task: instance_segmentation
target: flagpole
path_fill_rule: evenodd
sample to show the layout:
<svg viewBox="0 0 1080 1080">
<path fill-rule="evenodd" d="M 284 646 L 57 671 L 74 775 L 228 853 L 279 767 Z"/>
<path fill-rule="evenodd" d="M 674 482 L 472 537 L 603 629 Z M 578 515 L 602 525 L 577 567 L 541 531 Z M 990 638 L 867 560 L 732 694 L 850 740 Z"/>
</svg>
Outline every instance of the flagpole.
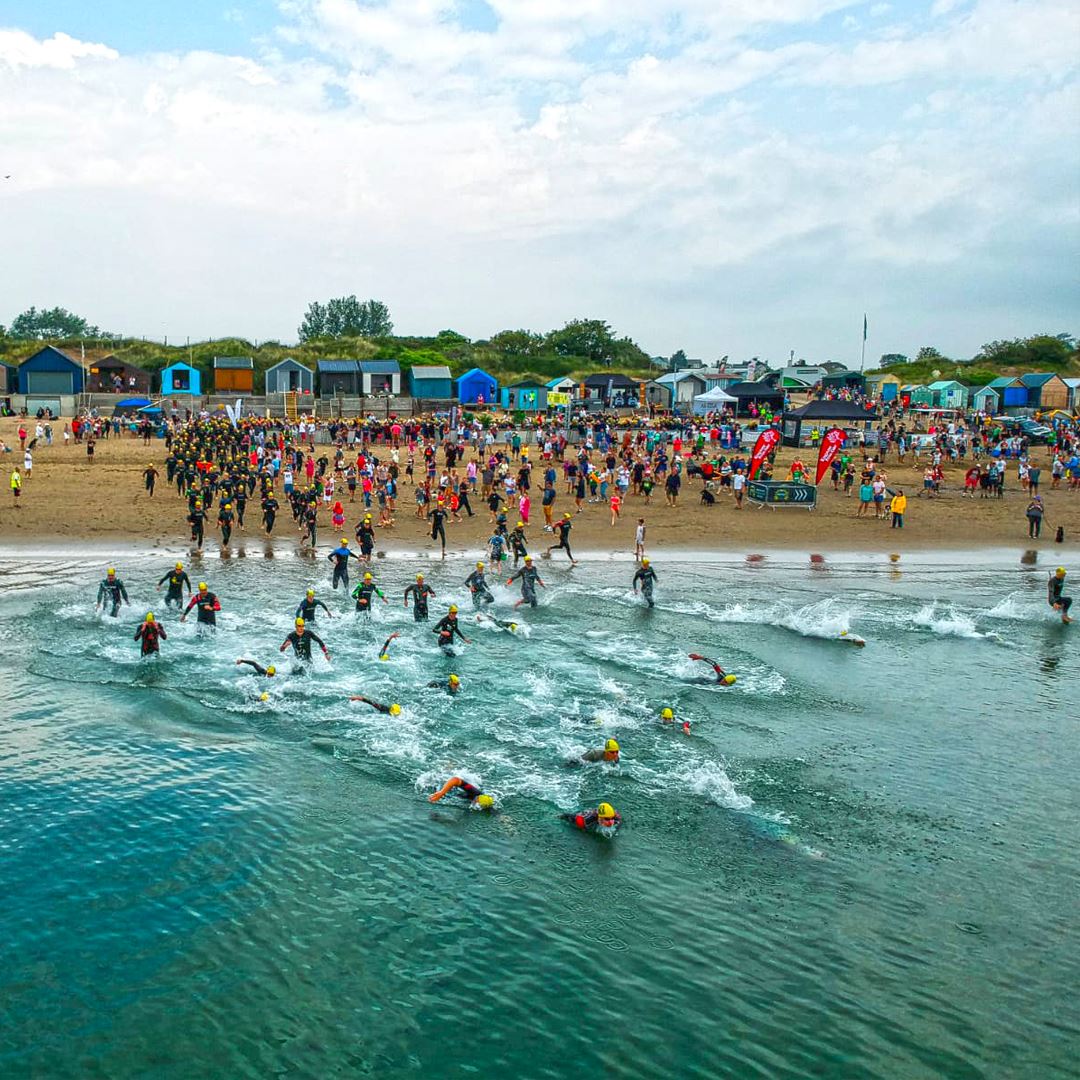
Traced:
<svg viewBox="0 0 1080 1080">
<path fill-rule="evenodd" d="M 868 334 L 868 322 L 866 313 L 864 313 L 864 320 L 862 340 L 861 350 L 860 373 L 864 372 L 865 362 L 866 343 Z"/>
</svg>

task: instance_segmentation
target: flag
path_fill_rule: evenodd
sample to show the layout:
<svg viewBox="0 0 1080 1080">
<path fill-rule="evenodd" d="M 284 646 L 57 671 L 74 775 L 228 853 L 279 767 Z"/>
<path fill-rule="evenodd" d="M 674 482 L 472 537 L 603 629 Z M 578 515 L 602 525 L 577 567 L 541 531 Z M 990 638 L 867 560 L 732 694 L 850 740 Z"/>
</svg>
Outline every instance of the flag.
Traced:
<svg viewBox="0 0 1080 1080">
<path fill-rule="evenodd" d="M 815 483 L 820 484 L 823 477 L 830 467 L 846 438 L 846 434 L 843 430 L 834 427 L 826 433 L 821 442 L 818 460 Z"/>
<path fill-rule="evenodd" d="M 775 428 L 767 428 L 758 438 L 752 453 L 748 479 L 752 480 L 761 466 L 776 446 L 780 439 L 780 431 Z"/>
<path fill-rule="evenodd" d="M 866 314 L 864 312 L 863 342 L 867 341 L 868 331 L 868 323 Z"/>
</svg>

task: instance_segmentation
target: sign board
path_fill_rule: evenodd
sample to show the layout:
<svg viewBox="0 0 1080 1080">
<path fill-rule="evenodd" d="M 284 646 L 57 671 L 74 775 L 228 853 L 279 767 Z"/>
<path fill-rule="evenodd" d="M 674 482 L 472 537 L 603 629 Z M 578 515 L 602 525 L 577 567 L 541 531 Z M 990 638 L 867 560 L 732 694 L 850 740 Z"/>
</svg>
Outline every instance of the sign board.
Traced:
<svg viewBox="0 0 1080 1080">
<path fill-rule="evenodd" d="M 547 394 L 547 401 L 549 406 L 559 406 L 568 407 L 571 402 L 571 395 L 568 393 L 552 391 Z"/>
<path fill-rule="evenodd" d="M 748 500 L 762 506 L 767 505 L 774 508 L 778 506 L 794 506 L 812 510 L 816 504 L 817 488 L 813 485 L 804 483 L 772 481 L 765 482 L 757 481 L 747 481 L 746 492 Z"/>
</svg>

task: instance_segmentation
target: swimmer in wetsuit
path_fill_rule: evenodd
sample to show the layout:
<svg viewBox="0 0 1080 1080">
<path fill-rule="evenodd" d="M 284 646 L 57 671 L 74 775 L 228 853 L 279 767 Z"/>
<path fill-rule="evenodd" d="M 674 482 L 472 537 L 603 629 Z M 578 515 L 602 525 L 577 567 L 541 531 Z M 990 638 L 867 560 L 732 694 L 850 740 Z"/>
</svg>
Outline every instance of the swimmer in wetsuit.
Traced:
<svg viewBox="0 0 1080 1080">
<path fill-rule="evenodd" d="M 377 595 L 383 600 L 384 604 L 388 604 L 387 599 L 374 583 L 372 573 L 365 572 L 362 582 L 353 590 L 352 595 L 356 602 L 356 611 L 369 614 L 373 595 Z"/>
<path fill-rule="evenodd" d="M 102 610 L 106 605 L 110 605 L 110 617 L 118 617 L 121 604 L 130 604 L 124 583 L 116 575 L 115 569 L 110 567 L 107 571 L 107 577 L 99 585 L 96 606 L 96 610 Z"/>
<path fill-rule="evenodd" d="M 332 586 L 336 591 L 339 581 L 347 591 L 349 586 L 348 567 L 348 560 L 352 558 L 361 561 L 359 556 L 349 549 L 346 538 L 342 536 L 340 546 L 332 551 L 328 557 L 328 561 L 334 562 Z"/>
<path fill-rule="evenodd" d="M 331 611 L 322 601 L 316 600 L 314 589 L 308 589 L 303 599 L 296 610 L 295 617 L 303 618 L 307 624 L 316 621 L 316 609 L 321 607 L 329 618 L 333 618 Z"/>
<path fill-rule="evenodd" d="M 192 590 L 190 579 L 184 570 L 183 563 L 178 561 L 175 565 L 174 569 L 166 573 L 156 584 L 159 591 L 163 583 L 169 582 L 164 601 L 167 608 L 174 603 L 179 607 L 183 607 L 183 591 L 185 584 L 189 595 Z"/>
<path fill-rule="evenodd" d="M 469 639 L 464 636 L 458 624 L 457 617 L 458 609 L 456 605 L 451 605 L 448 610 L 448 614 L 438 621 L 432 629 L 432 632 L 438 635 L 438 645 L 445 651 L 452 647 L 455 634 L 465 643 L 469 643 Z"/>
<path fill-rule="evenodd" d="M 427 798 L 430 803 L 437 803 L 452 791 L 460 797 L 466 800 L 471 808 L 482 810 L 490 810 L 495 806 L 493 797 L 485 793 L 478 787 L 457 776 L 453 776 L 437 791 Z"/>
<path fill-rule="evenodd" d="M 617 763 L 620 759 L 620 748 L 618 743 L 614 738 L 607 739 L 603 748 L 586 751 L 576 760 L 587 763 L 596 763 L 600 762 Z"/>
<path fill-rule="evenodd" d="M 594 809 L 582 810 L 575 813 L 560 814 L 560 818 L 572 823 L 581 831 L 614 830 L 621 824 L 622 819 L 620 814 L 608 803 L 602 802 Z"/>
<path fill-rule="evenodd" d="M 393 716 L 399 716 L 401 712 L 401 708 L 400 704 L 394 703 L 389 705 L 378 702 L 363 695 L 355 695 L 347 699 L 351 702 L 355 701 L 364 703 L 371 706 L 377 711 L 381 713 Z"/>
<path fill-rule="evenodd" d="M 489 622 L 502 629 L 507 630 L 512 633 L 516 632 L 518 626 L 518 622 L 499 619 L 485 613 L 479 613 L 476 617 L 478 623 Z"/>
<path fill-rule="evenodd" d="M 427 688 L 436 688 L 443 689 L 452 695 L 458 694 L 460 687 L 460 678 L 455 674 L 451 674 L 446 681 L 436 680 L 432 681 L 427 684 Z"/>
<path fill-rule="evenodd" d="M 288 634 L 279 651 L 283 652 L 291 645 L 296 656 L 304 662 L 310 662 L 312 658 L 311 653 L 312 642 L 318 644 L 327 660 L 331 659 L 330 655 L 322 639 L 312 632 L 306 629 L 305 620 L 298 617 L 295 621 L 295 629 Z"/>
<path fill-rule="evenodd" d="M 648 558 L 642 558 L 640 567 L 633 576 L 633 590 L 636 595 L 640 581 L 643 596 L 649 608 L 654 608 L 653 587 L 657 580 L 657 576 Z"/>
<path fill-rule="evenodd" d="M 167 634 L 163 626 L 155 620 L 152 612 L 149 612 L 144 621 L 137 629 L 134 636 L 134 640 L 141 641 L 141 653 L 143 657 L 159 654 L 159 640 L 167 640 Z"/>
<path fill-rule="evenodd" d="M 572 515 L 566 512 L 561 521 L 555 523 L 554 527 L 554 531 L 558 533 L 559 541 L 557 544 L 551 546 L 547 549 L 549 553 L 555 550 L 563 549 L 566 550 L 572 566 L 577 565 L 570 548 L 569 537 L 572 526 Z"/>
<path fill-rule="evenodd" d="M 428 598 L 437 596 L 435 592 L 425 581 L 423 574 L 417 574 L 415 583 L 407 587 L 404 591 L 404 606 L 408 608 L 410 595 L 414 598 L 413 612 L 415 621 L 425 621 L 429 618 L 428 603 Z"/>
<path fill-rule="evenodd" d="M 489 604 L 494 602 L 494 597 L 487 585 L 484 572 L 484 565 L 483 561 L 478 561 L 474 570 L 463 582 L 470 588 L 472 596 L 474 607 L 478 608 L 483 603 Z"/>
<path fill-rule="evenodd" d="M 675 717 L 673 709 L 669 707 L 662 708 L 660 720 L 663 724 L 674 723 Z M 691 733 L 691 726 L 690 721 L 684 720 L 681 724 L 681 728 L 684 734 L 689 736 Z"/>
<path fill-rule="evenodd" d="M 1063 594 L 1066 576 L 1066 571 L 1064 567 L 1058 567 L 1048 580 L 1048 603 L 1055 610 L 1060 611 L 1062 623 L 1068 625 L 1072 620 L 1068 613 L 1072 604 L 1072 598 Z"/>
<path fill-rule="evenodd" d="M 507 582 L 508 587 L 516 580 L 521 578 L 521 599 L 514 604 L 515 608 L 527 603 L 534 609 L 537 605 L 537 598 L 535 588 L 538 583 L 542 587 L 546 587 L 534 566 L 532 556 L 525 555 L 524 564 Z"/>
<path fill-rule="evenodd" d="M 714 671 L 716 675 L 716 680 L 717 684 L 727 686 L 733 685 L 737 680 L 735 675 L 725 673 L 724 669 L 713 659 L 697 654 L 687 654 L 691 660 L 704 662 L 712 665 Z"/>
<path fill-rule="evenodd" d="M 216 613 L 221 610 L 220 603 L 216 595 L 209 591 L 206 582 L 199 582 L 198 591 L 191 599 L 179 621 L 184 622 L 192 607 L 197 607 L 197 627 L 200 635 L 216 633 Z"/>
<path fill-rule="evenodd" d="M 252 668 L 256 676 L 263 677 L 276 677 L 276 667 L 272 665 L 264 667 L 256 662 L 248 659 L 237 659 L 234 663 L 238 666 L 248 666 Z"/>
<path fill-rule="evenodd" d="M 389 660 L 389 647 L 392 641 L 400 636 L 400 632 L 394 632 L 386 639 L 381 648 L 379 654 L 379 661 L 385 661 Z"/>
</svg>

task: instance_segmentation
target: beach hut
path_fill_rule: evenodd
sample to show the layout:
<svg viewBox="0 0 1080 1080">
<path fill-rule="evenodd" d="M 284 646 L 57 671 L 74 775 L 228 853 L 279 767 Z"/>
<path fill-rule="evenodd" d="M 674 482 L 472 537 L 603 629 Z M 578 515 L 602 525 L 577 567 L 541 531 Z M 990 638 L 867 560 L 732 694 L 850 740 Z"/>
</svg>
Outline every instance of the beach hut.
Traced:
<svg viewBox="0 0 1080 1080">
<path fill-rule="evenodd" d="M 901 379 L 893 373 L 884 372 L 877 374 L 866 376 L 866 393 L 871 396 L 877 397 L 886 403 L 896 400 L 899 395 L 901 384 Z"/>
<path fill-rule="evenodd" d="M 577 392 L 577 382 L 568 376 L 563 376 L 548 381 L 546 385 L 548 392 L 552 392 L 568 394 L 572 396 Z"/>
<path fill-rule="evenodd" d="M 822 377 L 821 382 L 823 389 L 847 389 L 860 392 L 865 391 L 866 379 L 864 375 L 858 372 L 853 372 L 846 369 L 838 369 L 830 372 Z"/>
<path fill-rule="evenodd" d="M 689 410 L 697 397 L 705 393 L 711 388 L 698 371 L 683 370 L 659 376 L 656 381 L 669 387 L 671 394 L 672 408 L 677 410 L 681 409 Z"/>
<path fill-rule="evenodd" d="M 673 398 L 671 386 L 658 380 L 650 380 L 645 383 L 644 392 L 644 401 L 646 405 L 656 408 L 671 409 Z"/>
<path fill-rule="evenodd" d="M 932 394 L 926 385 L 920 384 L 908 384 L 901 387 L 901 398 L 905 405 L 909 407 L 921 406 L 928 407 L 932 406 Z"/>
<path fill-rule="evenodd" d="M 398 396 L 401 392 L 401 371 L 397 360 L 364 360 L 359 362 L 359 367 L 361 382 L 361 393 L 365 395 L 387 394 Z"/>
<path fill-rule="evenodd" d="M 458 401 L 462 404 L 474 404 L 480 406 L 494 406 L 498 399 L 498 383 L 495 378 L 478 367 L 474 367 L 457 378 L 456 383 Z"/>
<path fill-rule="evenodd" d="M 581 385 L 586 400 L 599 403 L 605 408 L 635 407 L 638 403 L 638 383 L 622 373 L 600 373 L 588 376 Z"/>
<path fill-rule="evenodd" d="M 88 358 L 87 387 L 88 392 L 117 393 L 145 396 L 150 393 L 151 383 L 151 374 L 142 368 L 124 361 L 111 354 L 105 354 L 97 358 Z"/>
<path fill-rule="evenodd" d="M 1069 409 L 1070 391 L 1063 378 L 1055 373 L 1030 373 L 1020 376 L 1020 382 L 1027 388 L 1028 394 L 1026 403 L 1028 407 L 1043 410 Z"/>
<path fill-rule="evenodd" d="M 545 384 L 531 379 L 525 379 L 502 388 L 500 395 L 500 403 L 503 408 L 509 410 L 522 410 L 528 412 L 546 411 L 547 407 L 547 398 L 548 390 Z"/>
<path fill-rule="evenodd" d="M 214 393 L 235 393 L 252 394 L 254 390 L 254 362 L 252 357 L 214 357 L 213 363 Z"/>
<path fill-rule="evenodd" d="M 855 423 L 874 419 L 878 413 L 873 409 L 868 409 L 865 404 L 853 401 L 835 400 L 813 400 L 807 404 L 785 413 L 783 420 L 783 441 L 785 445 L 798 447 L 813 428 L 817 428 L 820 433 L 834 427 L 846 428 Z"/>
<path fill-rule="evenodd" d="M 1068 410 L 1075 412 L 1080 408 L 1080 378 L 1069 377 L 1063 380 L 1068 388 L 1070 393 Z"/>
<path fill-rule="evenodd" d="M 0 365 L 0 395 L 6 396 L 17 392 L 18 379 L 17 376 L 17 367 L 4 363 Z"/>
<path fill-rule="evenodd" d="M 962 409 L 967 407 L 969 388 L 955 380 L 938 380 L 926 386 L 931 396 L 931 406 L 936 408 L 951 409 Z"/>
<path fill-rule="evenodd" d="M 754 405 L 760 409 L 766 405 L 775 413 L 782 411 L 786 395 L 782 389 L 771 387 L 764 383 L 743 381 L 738 383 L 730 384 L 725 391 L 738 399 L 736 409 L 737 415 L 748 415 Z"/>
<path fill-rule="evenodd" d="M 449 367 L 444 365 L 420 365 L 411 367 L 409 374 L 410 393 L 415 398 L 437 400 L 453 400 L 453 381 Z"/>
<path fill-rule="evenodd" d="M 287 358 L 266 370 L 265 377 L 265 390 L 266 394 L 281 393 L 296 393 L 309 395 L 314 393 L 314 374 L 312 370 L 292 358 Z"/>
<path fill-rule="evenodd" d="M 36 352 L 22 362 L 18 367 L 17 392 L 25 395 L 52 400 L 62 396 L 69 396 L 83 393 L 85 386 L 85 374 L 82 364 L 60 349 L 50 345 Z M 31 409 L 28 401 L 27 408 Z"/>
<path fill-rule="evenodd" d="M 360 396 L 360 373 L 358 361 L 345 359 L 326 359 L 317 361 L 316 368 L 317 385 L 320 396 L 325 397 L 343 396 L 356 397 Z"/>
<path fill-rule="evenodd" d="M 973 409 L 991 416 L 998 414 L 1001 409 L 1001 397 L 998 391 L 991 383 L 972 393 L 970 400 Z"/>
<path fill-rule="evenodd" d="M 693 414 L 698 415 L 705 415 L 709 413 L 718 412 L 730 407 L 734 408 L 738 403 L 738 398 L 728 393 L 722 388 L 718 386 L 694 397 L 692 404 Z"/>
<path fill-rule="evenodd" d="M 199 371 L 190 365 L 182 362 L 178 362 L 161 369 L 161 394 L 166 395 L 182 395 L 201 396 L 201 375 Z"/>
</svg>

